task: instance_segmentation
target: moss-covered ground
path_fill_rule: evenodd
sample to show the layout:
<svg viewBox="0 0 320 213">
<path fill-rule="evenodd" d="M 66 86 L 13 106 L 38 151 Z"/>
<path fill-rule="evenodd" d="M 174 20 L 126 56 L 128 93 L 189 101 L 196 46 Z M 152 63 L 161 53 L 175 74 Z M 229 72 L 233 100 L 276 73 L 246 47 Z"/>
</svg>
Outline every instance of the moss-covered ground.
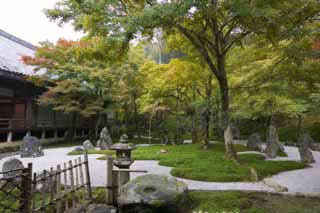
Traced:
<svg viewBox="0 0 320 213">
<path fill-rule="evenodd" d="M 240 165 L 238 165 L 233 161 L 225 158 L 225 151 L 223 143 L 213 144 L 209 150 L 203 150 L 199 144 L 185 145 L 166 145 L 164 146 L 158 145 L 146 147 L 139 147 L 137 150 L 133 151 L 133 158 L 136 160 L 159 160 L 159 164 L 165 166 L 173 167 L 171 174 L 174 176 L 183 178 L 203 181 L 222 182 L 251 181 L 251 169 L 254 168 L 257 172 L 259 179 L 285 171 L 301 169 L 307 166 L 304 164 L 292 161 L 266 161 L 263 156 L 255 154 L 243 154 L 239 156 Z M 114 154 L 114 151 L 104 150 L 89 150 L 89 154 Z M 248 151 L 248 149 L 241 145 L 235 145 L 236 151 Z M 79 152 L 71 152 L 70 155 L 83 154 Z M 106 156 L 103 156 L 98 159 L 104 160 Z M 160 150 L 166 150 L 166 153 L 161 153 Z"/>
<path fill-rule="evenodd" d="M 223 212 L 234 213 L 238 212 L 239 213 L 320 213 L 320 198 L 312 198 L 298 197 L 279 195 L 275 195 L 263 193 L 251 192 L 252 193 L 229 191 L 224 192 L 190 192 L 191 205 L 190 213 L 194 211 L 199 211 L 211 213 Z"/>
</svg>

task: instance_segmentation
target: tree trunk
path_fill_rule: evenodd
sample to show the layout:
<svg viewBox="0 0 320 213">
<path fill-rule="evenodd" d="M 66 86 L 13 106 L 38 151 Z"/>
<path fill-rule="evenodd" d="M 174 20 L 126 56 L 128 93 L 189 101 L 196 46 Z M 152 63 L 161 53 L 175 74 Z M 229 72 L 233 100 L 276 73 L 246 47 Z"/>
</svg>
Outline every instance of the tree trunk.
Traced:
<svg viewBox="0 0 320 213">
<path fill-rule="evenodd" d="M 193 81 L 193 101 L 192 118 L 192 143 L 196 143 L 198 139 L 197 134 L 196 122 L 197 112 L 195 104 L 196 98 L 196 83 L 197 82 Z"/>
<path fill-rule="evenodd" d="M 237 155 L 233 145 L 233 138 L 231 129 L 231 125 L 229 113 L 229 89 L 227 80 L 227 76 L 225 70 L 224 56 L 220 58 L 218 58 L 218 67 L 220 74 L 218 80 L 220 89 L 221 101 L 221 106 L 223 123 L 224 131 L 224 139 L 226 152 L 226 156 L 231 159 L 236 160 L 237 160 Z"/>
<path fill-rule="evenodd" d="M 67 140 L 72 142 L 74 138 L 75 128 L 76 118 L 76 114 L 77 116 L 76 112 L 72 112 L 71 115 L 71 119 L 69 124 L 70 124 L 67 137 Z"/>
<path fill-rule="evenodd" d="M 98 112 L 96 121 L 95 126 L 94 139 L 97 140 L 98 138 L 99 132 L 99 128 L 102 120 L 102 116 L 100 112 L 99 114 Z"/>
<path fill-rule="evenodd" d="M 204 115 L 205 126 L 204 131 L 205 129 L 204 145 L 203 149 L 208 149 L 209 145 L 210 129 L 210 122 L 211 108 L 211 104 L 212 86 L 212 75 L 209 76 L 206 87 L 206 107 Z"/>
<path fill-rule="evenodd" d="M 138 133 L 138 120 L 137 115 L 138 117 L 137 107 L 136 98 L 137 100 L 135 93 L 133 96 L 133 101 L 134 115 L 135 129 L 137 135 Z"/>
</svg>

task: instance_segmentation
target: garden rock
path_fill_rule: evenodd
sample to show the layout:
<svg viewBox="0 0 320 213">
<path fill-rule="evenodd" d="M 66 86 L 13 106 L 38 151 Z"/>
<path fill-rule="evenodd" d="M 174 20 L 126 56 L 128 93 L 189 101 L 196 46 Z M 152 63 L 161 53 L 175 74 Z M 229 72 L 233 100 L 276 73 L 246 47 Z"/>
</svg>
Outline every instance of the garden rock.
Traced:
<svg viewBox="0 0 320 213">
<path fill-rule="evenodd" d="M 122 187 L 118 201 L 118 205 L 123 213 L 130 212 L 140 212 L 138 213 L 155 212 L 178 213 L 186 212 L 187 194 L 187 188 L 186 184 L 173 178 L 166 176 L 149 174 L 147 175 L 141 176 L 129 182 Z"/>
<path fill-rule="evenodd" d="M 298 149 L 300 154 L 301 162 L 304 163 L 308 164 L 313 163 L 315 162 L 312 152 L 310 151 L 311 150 L 305 147 L 301 147 Z"/>
<path fill-rule="evenodd" d="M 22 143 L 20 146 L 20 154 L 21 158 L 35 157 L 39 157 L 44 155 L 40 141 L 37 137 L 29 136 L 25 136 L 23 139 Z"/>
<path fill-rule="evenodd" d="M 277 156 L 280 150 L 284 151 L 284 147 L 279 143 L 279 139 L 278 134 L 276 128 L 272 125 L 270 125 L 268 135 L 267 141 L 266 152 L 267 157 L 272 158 L 278 157 Z"/>
<path fill-rule="evenodd" d="M 251 134 L 248 139 L 247 144 L 247 148 L 253 149 L 253 150 L 262 152 L 263 151 L 262 148 L 262 141 L 260 135 L 257 133 L 253 133 L 255 134 Z"/>
<path fill-rule="evenodd" d="M 105 205 L 106 204 L 92 204 L 88 206 L 86 210 L 86 213 L 116 213 L 116 209 L 114 207 Z"/>
<path fill-rule="evenodd" d="M 91 142 L 90 140 L 86 140 L 83 142 L 83 146 L 84 150 L 87 150 L 94 149 L 94 147 Z"/>
<path fill-rule="evenodd" d="M 100 134 L 100 138 L 97 144 L 97 145 L 101 150 L 105 150 L 110 148 L 112 145 L 112 140 L 107 127 L 104 127 L 101 132 Z"/>
<path fill-rule="evenodd" d="M 310 135 L 308 134 L 304 134 L 298 139 L 298 143 L 300 147 L 311 148 L 313 143 L 314 143 L 314 141 Z"/>
<path fill-rule="evenodd" d="M 79 152 L 83 152 L 85 150 L 81 147 L 77 147 L 72 151 Z"/>
<path fill-rule="evenodd" d="M 11 158 L 3 163 L 2 172 L 7 172 L 3 174 L 3 177 L 8 178 L 13 177 L 17 175 L 22 174 L 22 171 L 13 171 L 12 170 L 24 169 L 24 167 L 21 161 L 15 158 Z M 11 171 L 12 171 L 12 172 L 8 172 Z"/>
<path fill-rule="evenodd" d="M 41 173 L 37 175 L 37 179 L 45 179 L 43 180 L 38 182 L 36 188 L 36 189 L 38 192 L 42 192 L 46 193 L 55 192 L 57 183 L 57 179 L 55 175 L 54 176 L 55 171 L 53 171 L 51 172 L 46 170 Z M 50 175 L 54 175 L 53 176 L 49 177 Z"/>
<path fill-rule="evenodd" d="M 161 142 L 161 144 L 162 144 L 166 145 L 170 143 L 170 139 L 168 130 L 164 130 L 161 134 L 160 138 Z"/>
<path fill-rule="evenodd" d="M 277 192 L 287 192 L 288 190 L 288 188 L 281 185 L 272 179 L 270 178 L 265 178 L 263 181 L 266 185 L 272 188 Z"/>
</svg>

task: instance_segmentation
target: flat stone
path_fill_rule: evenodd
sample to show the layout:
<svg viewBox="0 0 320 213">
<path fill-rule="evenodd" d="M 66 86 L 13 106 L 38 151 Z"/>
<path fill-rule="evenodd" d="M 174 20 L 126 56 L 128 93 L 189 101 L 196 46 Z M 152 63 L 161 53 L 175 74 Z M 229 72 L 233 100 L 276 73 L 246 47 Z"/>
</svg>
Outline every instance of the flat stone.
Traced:
<svg viewBox="0 0 320 213">
<path fill-rule="evenodd" d="M 116 208 L 112 207 L 113 206 L 108 206 L 104 204 L 93 204 L 89 205 L 86 209 L 86 213 L 116 213 Z"/>
<path fill-rule="evenodd" d="M 166 176 L 160 175 L 149 174 L 138 177 L 124 185 L 121 190 L 120 195 L 118 199 L 118 204 L 122 212 L 131 212 L 130 210 L 135 210 L 135 212 L 141 212 L 141 213 L 154 211 L 170 213 L 181 213 L 186 211 L 187 192 L 187 188 L 186 184 L 174 178 Z"/>
</svg>

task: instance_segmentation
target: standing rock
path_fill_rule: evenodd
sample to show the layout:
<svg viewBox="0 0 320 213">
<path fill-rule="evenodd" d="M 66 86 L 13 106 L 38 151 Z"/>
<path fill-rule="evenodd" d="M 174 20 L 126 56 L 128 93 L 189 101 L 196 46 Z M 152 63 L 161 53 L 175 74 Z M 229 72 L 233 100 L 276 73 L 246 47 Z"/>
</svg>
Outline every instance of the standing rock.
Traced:
<svg viewBox="0 0 320 213">
<path fill-rule="evenodd" d="M 84 150 L 94 149 L 94 147 L 91 142 L 90 140 L 86 140 L 83 142 L 83 146 Z"/>
<path fill-rule="evenodd" d="M 21 161 L 15 158 L 11 158 L 3 163 L 2 172 L 4 172 L 3 176 L 4 178 L 8 178 L 16 176 L 23 173 L 21 172 L 23 171 L 12 171 L 13 170 L 23 169 L 24 167 Z M 10 172 L 11 170 L 12 172 Z M 18 177 L 17 179 L 19 179 Z"/>
<path fill-rule="evenodd" d="M 299 150 L 301 161 L 303 163 L 304 163 L 308 164 L 313 163 L 315 162 L 312 152 L 310 151 L 311 150 L 305 147 L 300 147 Z"/>
<path fill-rule="evenodd" d="M 22 143 L 20 146 L 20 154 L 21 158 L 35 157 L 39 157 L 44 155 L 40 141 L 37 137 L 29 136 L 25 136 L 23 139 Z"/>
<path fill-rule="evenodd" d="M 260 135 L 257 133 L 253 133 L 255 134 L 251 134 L 248 139 L 247 144 L 247 148 L 248 148 L 258 151 L 262 152 L 263 151 L 262 148 L 262 141 Z"/>
<path fill-rule="evenodd" d="M 100 134 L 100 138 L 97 144 L 97 145 L 101 150 L 105 150 L 110 148 L 112 145 L 112 140 L 107 127 L 104 127 L 101 132 Z"/>
<path fill-rule="evenodd" d="M 160 175 L 148 174 L 139 177 L 129 182 L 122 187 L 118 201 L 118 205 L 123 213 L 132 212 L 137 212 L 141 213 L 152 212 L 180 213 L 187 212 L 187 188 L 186 184 L 173 178 L 165 176 Z"/>
<path fill-rule="evenodd" d="M 300 147 L 304 147 L 309 149 L 311 148 L 313 143 L 314 143 L 314 141 L 310 135 L 308 134 L 304 134 L 298 139 L 298 143 Z"/>
<path fill-rule="evenodd" d="M 279 139 L 276 127 L 275 127 L 272 125 L 270 125 L 267 140 L 266 153 L 267 157 L 272 158 L 276 158 L 279 152 L 280 151 L 284 151 L 284 147 L 279 143 Z"/>
<path fill-rule="evenodd" d="M 168 130 L 163 130 L 165 131 L 161 132 L 160 141 L 161 139 L 161 144 L 167 145 L 167 143 L 168 145 L 170 141 L 169 132 Z"/>
</svg>

